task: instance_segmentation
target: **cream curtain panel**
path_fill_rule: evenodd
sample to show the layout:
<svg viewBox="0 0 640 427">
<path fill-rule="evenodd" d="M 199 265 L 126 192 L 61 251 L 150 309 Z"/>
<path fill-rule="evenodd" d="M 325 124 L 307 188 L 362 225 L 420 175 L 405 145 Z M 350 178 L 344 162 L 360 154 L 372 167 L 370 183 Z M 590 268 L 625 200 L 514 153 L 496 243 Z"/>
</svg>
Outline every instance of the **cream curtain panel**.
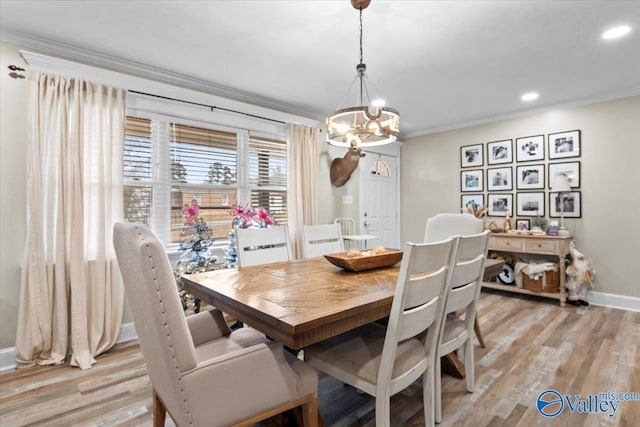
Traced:
<svg viewBox="0 0 640 427">
<path fill-rule="evenodd" d="M 18 367 L 40 364 L 60 364 L 69 354 L 72 366 L 88 369 L 95 361 L 94 356 L 106 351 L 115 343 L 120 328 L 124 301 L 123 288 L 112 245 L 112 224 L 122 218 L 122 162 L 124 115 L 124 91 L 76 79 L 32 72 L 28 77 L 29 93 L 29 131 L 27 145 L 27 237 L 23 267 L 16 348 Z"/>
<path fill-rule="evenodd" d="M 318 155 L 317 151 L 318 139 L 318 129 L 296 124 L 287 124 L 287 163 L 288 224 L 289 234 L 292 245 L 292 254 L 295 259 L 302 258 L 301 230 L 303 225 L 315 225 L 317 220 L 317 192 L 318 170 Z"/>
</svg>

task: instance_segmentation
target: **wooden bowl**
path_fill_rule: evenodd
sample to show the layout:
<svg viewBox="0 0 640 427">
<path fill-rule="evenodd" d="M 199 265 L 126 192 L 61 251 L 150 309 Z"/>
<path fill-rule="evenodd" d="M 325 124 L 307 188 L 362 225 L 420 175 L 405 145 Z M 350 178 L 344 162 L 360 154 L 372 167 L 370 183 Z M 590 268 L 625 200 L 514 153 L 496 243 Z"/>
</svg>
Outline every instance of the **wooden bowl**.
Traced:
<svg viewBox="0 0 640 427">
<path fill-rule="evenodd" d="M 381 254 L 365 256 L 356 256 L 348 257 L 346 252 L 323 255 L 331 263 L 336 266 L 352 272 L 357 272 L 381 268 L 391 267 L 401 261 L 403 252 L 395 249 L 384 249 L 387 251 Z"/>
</svg>

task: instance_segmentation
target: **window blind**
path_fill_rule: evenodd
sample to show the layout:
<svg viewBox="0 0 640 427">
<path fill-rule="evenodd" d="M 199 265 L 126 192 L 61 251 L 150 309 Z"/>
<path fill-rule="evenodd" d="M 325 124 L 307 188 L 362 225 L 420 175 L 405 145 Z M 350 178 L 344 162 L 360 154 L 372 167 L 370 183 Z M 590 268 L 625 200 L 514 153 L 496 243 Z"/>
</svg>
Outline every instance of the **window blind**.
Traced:
<svg viewBox="0 0 640 427">
<path fill-rule="evenodd" d="M 277 225 L 287 225 L 287 196 L 286 141 L 266 138 L 250 135 L 248 144 L 249 158 L 249 182 L 251 198 L 251 205 L 257 208 L 263 206 L 274 218 Z"/>
</svg>

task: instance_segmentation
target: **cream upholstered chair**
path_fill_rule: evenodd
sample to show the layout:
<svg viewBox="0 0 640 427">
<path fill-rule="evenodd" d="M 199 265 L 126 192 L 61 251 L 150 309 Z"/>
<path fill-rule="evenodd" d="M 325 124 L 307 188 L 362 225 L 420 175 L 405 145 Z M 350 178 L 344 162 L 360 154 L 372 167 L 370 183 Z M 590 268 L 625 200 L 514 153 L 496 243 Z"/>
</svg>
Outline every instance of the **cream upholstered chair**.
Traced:
<svg viewBox="0 0 640 427">
<path fill-rule="evenodd" d="M 238 229 L 236 234 L 237 240 L 237 248 L 239 267 L 245 267 L 287 261 L 292 259 L 290 244 L 286 227 L 273 227 L 269 228 L 258 228 Z"/>
<path fill-rule="evenodd" d="M 475 379 L 474 366 L 473 335 L 477 302 L 479 298 L 484 271 L 484 265 L 487 253 L 490 231 L 485 231 L 481 233 L 468 236 L 459 236 L 457 263 L 453 267 L 450 292 L 446 300 L 445 319 L 442 325 L 438 356 L 441 357 L 459 349 L 463 348 L 466 386 L 467 391 L 473 392 Z M 441 365 L 437 362 L 435 376 L 435 422 L 440 422 L 442 418 L 441 379 Z M 458 317 L 457 312 L 464 309 L 464 318 Z"/>
<path fill-rule="evenodd" d="M 390 397 L 408 386 L 422 375 L 425 419 L 426 425 L 433 425 L 434 365 L 436 361 L 438 337 L 444 314 L 444 305 L 450 282 L 450 271 L 455 259 L 457 239 L 449 239 L 443 242 L 431 244 L 406 244 L 387 328 L 377 323 L 372 323 L 330 339 L 305 348 L 305 361 L 315 368 L 376 397 L 376 427 L 390 426 Z M 420 338 L 426 329 L 426 338 Z"/>
<path fill-rule="evenodd" d="M 434 242 L 443 240 L 453 235 L 461 235 L 461 236 L 477 234 L 483 232 L 483 221 L 474 217 L 473 215 L 465 213 L 441 213 L 427 219 L 425 229 L 424 242 Z"/>
<path fill-rule="evenodd" d="M 282 345 L 267 340 L 253 329 L 245 328 L 231 332 L 218 309 L 214 309 L 191 316 L 185 317 L 179 298 L 172 270 L 164 248 L 152 231 L 142 225 L 129 223 L 117 223 L 114 227 L 114 245 L 128 300 L 135 301 L 134 322 L 153 389 L 153 426 L 163 426 L 167 411 L 177 426 L 212 426 L 249 425 L 291 408 L 302 406 L 304 425 L 317 426 L 317 372 L 284 351 Z"/>
<path fill-rule="evenodd" d="M 303 256 L 306 258 L 319 257 L 326 254 L 340 252 L 344 252 L 344 245 L 340 225 L 336 223 L 331 224 L 313 225 L 304 225 L 302 230 L 303 250 Z"/>
</svg>

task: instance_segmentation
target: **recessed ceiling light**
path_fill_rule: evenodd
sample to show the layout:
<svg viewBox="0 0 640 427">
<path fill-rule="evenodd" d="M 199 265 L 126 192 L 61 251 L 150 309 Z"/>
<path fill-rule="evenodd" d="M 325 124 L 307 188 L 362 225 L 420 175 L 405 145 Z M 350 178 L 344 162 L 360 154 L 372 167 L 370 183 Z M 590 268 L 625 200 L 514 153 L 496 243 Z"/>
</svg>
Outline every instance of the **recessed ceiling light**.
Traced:
<svg viewBox="0 0 640 427">
<path fill-rule="evenodd" d="M 535 92 L 531 92 L 523 95 L 522 94 L 521 100 L 524 101 L 531 101 L 537 99 L 539 96 L 539 94 Z"/>
<path fill-rule="evenodd" d="M 627 34 L 631 31 L 631 27 L 626 25 L 624 26 L 620 26 L 609 29 L 602 33 L 602 38 L 606 40 L 619 38 Z"/>
</svg>

